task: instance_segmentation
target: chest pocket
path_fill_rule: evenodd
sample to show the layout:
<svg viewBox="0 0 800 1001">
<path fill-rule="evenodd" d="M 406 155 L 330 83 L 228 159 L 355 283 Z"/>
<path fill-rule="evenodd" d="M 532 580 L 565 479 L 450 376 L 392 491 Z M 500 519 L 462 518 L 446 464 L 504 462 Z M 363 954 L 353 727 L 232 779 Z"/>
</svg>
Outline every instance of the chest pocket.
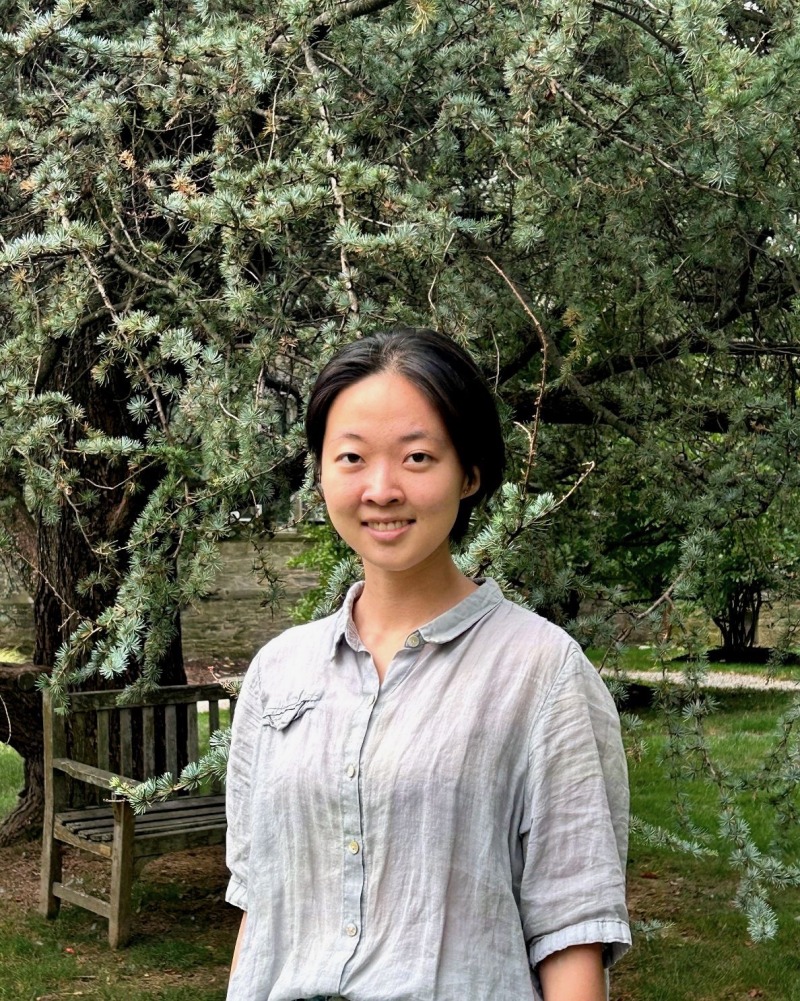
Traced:
<svg viewBox="0 0 800 1001">
<path fill-rule="evenodd" d="M 315 706 L 322 697 L 322 693 L 302 692 L 295 694 L 267 698 L 267 705 L 263 706 L 262 717 L 262 724 L 276 730 L 283 730 Z"/>
</svg>

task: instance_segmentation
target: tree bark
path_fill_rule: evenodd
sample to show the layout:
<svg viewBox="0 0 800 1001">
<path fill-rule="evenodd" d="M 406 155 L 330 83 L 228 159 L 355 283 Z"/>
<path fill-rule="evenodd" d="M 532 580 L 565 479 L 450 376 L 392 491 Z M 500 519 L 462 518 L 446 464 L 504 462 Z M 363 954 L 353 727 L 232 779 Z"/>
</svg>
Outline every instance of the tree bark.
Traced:
<svg viewBox="0 0 800 1001">
<path fill-rule="evenodd" d="M 102 610 L 113 604 L 117 583 L 84 589 L 81 582 L 101 567 L 93 546 L 102 541 L 112 541 L 123 552 L 132 528 L 161 472 L 152 469 L 138 480 L 142 489 L 133 497 L 126 490 L 127 468 L 100 455 L 83 455 L 75 448 L 87 425 L 113 436 L 136 437 L 140 431 L 133 423 L 124 406 L 130 391 L 123 379 L 112 376 L 101 386 L 88 375 L 97 359 L 96 330 L 93 326 L 70 338 L 69 352 L 58 352 L 41 391 L 55 391 L 69 396 L 86 413 L 85 424 L 62 420 L 64 477 L 57 519 L 36 517 L 36 569 L 34 587 L 35 638 L 33 662 L 39 670 L 52 669 L 59 649 L 83 619 L 95 620 Z M 8 687 L 5 698 L 12 724 L 11 744 L 25 758 L 26 784 L 21 800 L 0 828 L 0 843 L 38 833 L 43 806 L 42 721 L 39 691 L 23 692 Z M 163 662 L 161 680 L 166 684 L 185 684 L 178 613 L 175 608 L 176 634 Z M 99 487 L 100 500 L 76 504 L 77 491 L 67 486 L 66 472 L 70 469 Z M 92 678 L 84 687 L 90 690 L 120 688 L 136 679 L 139 666 L 133 663 L 125 674 L 111 679 Z M 94 734 L 82 734 L 81 740 L 94 740 Z M 62 471 L 52 473 L 58 480 Z"/>
<path fill-rule="evenodd" d="M 11 508 L 0 508 L 0 528 L 4 529 L 11 541 L 12 551 L 9 557 L 10 568 L 24 589 L 31 595 L 34 590 L 38 557 L 36 524 L 25 506 L 21 484 L 8 472 L 0 477 L 0 497 L 12 499 Z"/>
</svg>

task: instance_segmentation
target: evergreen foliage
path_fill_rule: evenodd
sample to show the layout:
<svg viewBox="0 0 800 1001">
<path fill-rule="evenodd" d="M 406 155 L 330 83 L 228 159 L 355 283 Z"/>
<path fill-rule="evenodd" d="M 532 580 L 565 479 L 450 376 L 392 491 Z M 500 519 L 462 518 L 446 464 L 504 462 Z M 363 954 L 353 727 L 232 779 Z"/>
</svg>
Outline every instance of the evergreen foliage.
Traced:
<svg viewBox="0 0 800 1001">
<path fill-rule="evenodd" d="M 521 5 L 433 0 L 229 0 L 0 2 L 0 81 L 5 104 L 0 119 L 0 545 L 34 580 L 38 607 L 59 606 L 58 619 L 40 617 L 38 650 L 57 663 L 50 686 L 66 700 L 70 686 L 96 678 L 136 677 L 136 691 L 153 686 L 177 638 L 176 610 L 210 590 L 231 511 L 256 502 L 273 522 L 303 478 L 302 400 L 314 373 L 338 345 L 378 326 L 407 323 L 437 326 L 474 351 L 502 400 L 509 437 L 509 482 L 459 557 L 467 573 L 491 572 L 511 596 L 569 624 L 581 597 L 600 599 L 635 625 L 656 625 L 664 639 L 692 649 L 691 611 L 698 603 L 734 636 L 765 599 L 787 608 L 783 650 L 793 642 L 798 594 L 798 447 L 798 123 L 793 103 L 800 84 L 800 29 L 794 4 L 684 0 L 669 7 L 574 0 Z M 743 878 L 739 898 L 754 937 L 772 934 L 767 887 L 796 879 L 796 868 L 753 846 L 728 785 L 705 750 L 700 710 L 679 711 L 664 698 L 677 761 L 689 749 L 720 787 L 721 836 Z M 776 789 L 787 821 L 797 810 L 796 718 L 787 719 L 762 789 Z M 190 784 L 223 768 L 223 742 L 178 781 Z M 330 608 L 357 569 L 347 562 L 331 573 L 321 611 Z M 578 627 L 613 640 L 620 622 L 601 612 Z M 674 844 L 696 852 L 705 844 L 686 817 Z M 172 787 L 166 779 L 134 794 L 142 804 Z M 702 676 L 702 660 L 688 667 L 689 703 Z M 54 566 L 53 539 L 69 539 Z"/>
</svg>

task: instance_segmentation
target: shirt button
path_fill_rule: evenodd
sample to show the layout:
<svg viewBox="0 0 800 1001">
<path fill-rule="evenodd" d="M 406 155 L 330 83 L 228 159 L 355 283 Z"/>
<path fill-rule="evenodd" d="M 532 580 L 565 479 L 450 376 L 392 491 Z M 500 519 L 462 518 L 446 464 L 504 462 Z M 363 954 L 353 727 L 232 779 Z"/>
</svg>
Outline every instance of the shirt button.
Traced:
<svg viewBox="0 0 800 1001">
<path fill-rule="evenodd" d="M 360 847 L 357 841 L 354 840 L 349 843 L 348 847 L 351 854 L 355 855 L 359 853 Z"/>
<path fill-rule="evenodd" d="M 377 699 L 377 695 L 376 694 L 372 694 L 369 698 L 368 704 L 373 707 Z"/>
<path fill-rule="evenodd" d="M 351 923 L 346 926 L 345 930 L 348 936 L 353 937 L 357 934 L 358 930 L 356 924 Z"/>
<path fill-rule="evenodd" d="M 414 632 L 408 636 L 406 642 L 406 646 L 413 648 L 417 648 L 421 642 L 421 638 L 418 632 Z"/>
<path fill-rule="evenodd" d="M 356 769 L 355 765 L 351 763 L 347 766 L 346 773 L 349 778 L 353 778 L 356 773 Z"/>
</svg>

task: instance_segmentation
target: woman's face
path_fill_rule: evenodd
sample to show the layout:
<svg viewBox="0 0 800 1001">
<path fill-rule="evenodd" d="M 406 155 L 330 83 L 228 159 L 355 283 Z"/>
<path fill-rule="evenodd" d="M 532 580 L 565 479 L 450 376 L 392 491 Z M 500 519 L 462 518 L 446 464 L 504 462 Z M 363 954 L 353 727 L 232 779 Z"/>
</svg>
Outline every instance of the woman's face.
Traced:
<svg viewBox="0 0 800 1001">
<path fill-rule="evenodd" d="M 403 376 L 388 370 L 362 379 L 339 393 L 328 412 L 321 459 L 320 482 L 329 516 L 337 532 L 361 556 L 367 575 L 374 570 L 402 572 L 449 560 L 449 537 L 462 499 L 479 489 L 477 469 L 471 480 L 464 471 L 440 415 L 423 394 Z"/>
</svg>

